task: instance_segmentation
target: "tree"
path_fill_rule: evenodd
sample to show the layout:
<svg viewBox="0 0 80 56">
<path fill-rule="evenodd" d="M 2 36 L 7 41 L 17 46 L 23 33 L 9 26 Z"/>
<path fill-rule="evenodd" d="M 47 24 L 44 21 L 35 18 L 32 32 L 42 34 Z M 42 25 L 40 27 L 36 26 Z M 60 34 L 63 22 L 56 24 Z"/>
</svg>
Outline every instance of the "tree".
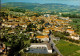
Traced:
<svg viewBox="0 0 80 56">
<path fill-rule="evenodd" d="M 61 33 L 65 35 L 66 36 L 68 36 L 71 35 L 67 32 L 65 32 Z"/>
<path fill-rule="evenodd" d="M 42 21 L 39 23 L 43 24 L 45 21 L 43 19 L 39 21 Z"/>
<path fill-rule="evenodd" d="M 18 55 L 21 51 L 22 50 L 25 48 L 29 47 L 30 45 L 29 38 L 27 38 L 24 34 L 20 34 L 22 35 L 19 35 L 15 37 L 13 37 L 12 41 L 11 39 L 12 44 L 11 45 L 11 50 L 10 48 L 8 56 L 14 56 L 14 55 L 18 56 Z"/>
<path fill-rule="evenodd" d="M 38 30 L 43 31 L 44 27 L 42 27 Z"/>
<path fill-rule="evenodd" d="M 18 8 L 14 8 L 16 9 L 10 9 L 10 11 L 19 12 L 25 13 L 26 11 L 26 10 Z"/>
</svg>

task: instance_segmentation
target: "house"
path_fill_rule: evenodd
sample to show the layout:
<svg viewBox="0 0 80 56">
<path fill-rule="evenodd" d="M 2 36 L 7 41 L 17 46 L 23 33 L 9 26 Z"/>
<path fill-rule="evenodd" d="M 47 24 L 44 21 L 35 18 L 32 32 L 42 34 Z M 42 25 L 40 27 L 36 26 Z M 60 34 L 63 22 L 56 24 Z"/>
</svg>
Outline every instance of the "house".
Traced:
<svg viewBox="0 0 80 56">
<path fill-rule="evenodd" d="M 53 30 L 55 31 L 64 32 L 65 31 L 63 27 L 57 27 Z"/>
<path fill-rule="evenodd" d="M 44 14 L 45 17 L 50 17 L 50 14 Z"/>
<path fill-rule="evenodd" d="M 70 36 L 71 38 L 76 40 L 80 40 L 80 36 L 76 33 L 75 33 Z"/>
<path fill-rule="evenodd" d="M 41 41 L 49 41 L 49 39 L 48 35 L 44 35 L 46 36 L 36 36 L 37 39 L 41 39 Z"/>
<path fill-rule="evenodd" d="M 76 40 L 80 40 L 80 37 L 78 36 L 72 35 L 71 38 Z"/>
<path fill-rule="evenodd" d="M 17 24 L 13 22 L 14 23 L 10 22 L 6 22 L 8 23 L 2 23 L 2 26 L 6 27 L 10 27 L 15 28 L 15 26 L 19 25 Z"/>
<path fill-rule="evenodd" d="M 3 23 L 4 22 L 7 20 L 3 19 Z"/>
<path fill-rule="evenodd" d="M 50 18 L 55 19 L 59 18 L 58 17 L 58 15 L 51 15 Z"/>
<path fill-rule="evenodd" d="M 5 23 L 2 23 L 2 26 L 5 26 Z"/>
<path fill-rule="evenodd" d="M 20 23 L 19 25 L 26 28 L 27 26 L 27 24 L 25 23 Z"/>
<path fill-rule="evenodd" d="M 58 17 L 61 19 L 65 20 L 69 20 L 69 17 Z"/>
<path fill-rule="evenodd" d="M 41 34 L 46 35 L 50 34 L 48 33 L 50 32 L 44 32 Z"/>
<path fill-rule="evenodd" d="M 49 33 L 49 28 L 45 28 L 44 30 L 43 28 L 43 35 L 48 35 Z"/>
<path fill-rule="evenodd" d="M 70 33 L 70 35 L 74 34 L 74 30 L 70 29 L 67 29 L 66 32 Z"/>
<path fill-rule="evenodd" d="M 21 21 L 21 19 L 19 18 L 15 18 L 16 23 L 17 22 Z"/>
<path fill-rule="evenodd" d="M 9 31 L 7 32 L 9 33 L 16 33 L 12 30 L 11 30 Z"/>
<path fill-rule="evenodd" d="M 8 21 L 12 21 L 11 22 L 16 20 L 14 19 L 16 18 L 8 18 Z"/>
<path fill-rule="evenodd" d="M 67 28 L 71 29 L 73 27 L 69 26 Z"/>
<path fill-rule="evenodd" d="M 49 30 L 50 29 L 47 28 L 43 29 L 43 32 L 49 32 Z"/>
</svg>

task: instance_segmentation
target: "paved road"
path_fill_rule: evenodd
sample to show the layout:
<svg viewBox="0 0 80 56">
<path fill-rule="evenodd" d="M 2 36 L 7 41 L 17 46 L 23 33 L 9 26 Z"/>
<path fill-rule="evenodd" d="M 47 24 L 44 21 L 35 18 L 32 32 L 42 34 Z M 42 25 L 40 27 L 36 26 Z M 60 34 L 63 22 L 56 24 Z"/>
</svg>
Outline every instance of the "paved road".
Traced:
<svg viewBox="0 0 80 56">
<path fill-rule="evenodd" d="M 51 44 L 53 49 L 61 56 L 63 56 L 55 45 L 55 43 L 53 41 L 53 36 L 52 38 L 51 33 L 49 36 L 50 40 L 50 44 Z"/>
</svg>

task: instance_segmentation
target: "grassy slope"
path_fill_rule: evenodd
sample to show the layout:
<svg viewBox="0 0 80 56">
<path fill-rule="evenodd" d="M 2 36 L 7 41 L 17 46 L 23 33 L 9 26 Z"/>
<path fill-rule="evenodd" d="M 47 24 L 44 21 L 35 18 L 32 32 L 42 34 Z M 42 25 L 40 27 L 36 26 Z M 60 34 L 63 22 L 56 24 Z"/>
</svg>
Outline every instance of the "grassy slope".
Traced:
<svg viewBox="0 0 80 56">
<path fill-rule="evenodd" d="M 29 9 L 35 11 L 51 11 L 64 12 L 72 12 L 75 11 L 73 12 L 77 11 L 80 12 L 76 9 L 79 9 L 78 6 L 72 6 L 64 4 L 53 3 L 43 4 L 33 3 L 29 3 L 17 2 L 11 2 L 7 3 L 4 3 L 3 2 L 2 7 L 15 7 Z"/>
<path fill-rule="evenodd" d="M 80 51 L 79 53 L 80 47 L 80 46 L 75 45 L 71 43 L 67 42 L 63 40 L 60 40 L 56 46 L 57 46 L 61 53 L 65 56 L 80 56 Z M 77 51 L 79 52 L 76 52 Z"/>
</svg>

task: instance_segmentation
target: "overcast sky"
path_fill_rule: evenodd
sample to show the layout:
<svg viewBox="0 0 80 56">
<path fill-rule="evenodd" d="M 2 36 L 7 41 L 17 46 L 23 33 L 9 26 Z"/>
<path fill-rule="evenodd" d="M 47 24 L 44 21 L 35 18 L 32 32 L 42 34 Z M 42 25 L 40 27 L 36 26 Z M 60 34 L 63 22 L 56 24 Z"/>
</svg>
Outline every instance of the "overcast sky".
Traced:
<svg viewBox="0 0 80 56">
<path fill-rule="evenodd" d="M 29 3 L 27 2 L 32 3 L 42 3 L 40 4 L 47 3 L 60 3 L 70 5 L 79 5 L 80 7 L 80 0 L 1 0 L 1 3 L 12 2 L 25 2 Z"/>
</svg>

